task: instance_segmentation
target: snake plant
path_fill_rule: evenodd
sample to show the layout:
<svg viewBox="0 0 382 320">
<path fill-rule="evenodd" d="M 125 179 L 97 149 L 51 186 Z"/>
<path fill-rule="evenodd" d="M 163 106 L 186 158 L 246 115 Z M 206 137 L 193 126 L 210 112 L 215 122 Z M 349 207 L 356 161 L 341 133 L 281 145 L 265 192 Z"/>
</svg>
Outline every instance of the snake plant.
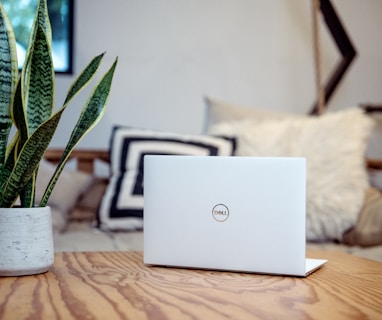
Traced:
<svg viewBox="0 0 382 320">
<path fill-rule="evenodd" d="M 39 165 L 59 123 L 62 114 L 70 102 L 83 88 L 87 86 L 96 73 L 103 57 L 104 53 L 97 56 L 91 61 L 73 82 L 69 89 L 63 105 L 55 112 L 54 105 L 54 91 L 55 87 L 54 70 L 52 59 L 52 33 L 48 13 L 46 0 L 39 0 L 28 44 L 24 66 L 19 74 L 16 50 L 16 41 L 11 23 L 0 1 L 0 189 L 0 207 L 13 207 L 18 197 L 22 207 L 45 206 L 59 176 L 72 151 L 85 134 L 89 132 L 103 116 L 110 91 L 112 81 L 117 62 L 117 57 L 109 70 L 100 79 L 93 89 L 84 105 L 72 132 L 64 152 L 39 204 L 35 204 L 35 183 Z"/>
</svg>

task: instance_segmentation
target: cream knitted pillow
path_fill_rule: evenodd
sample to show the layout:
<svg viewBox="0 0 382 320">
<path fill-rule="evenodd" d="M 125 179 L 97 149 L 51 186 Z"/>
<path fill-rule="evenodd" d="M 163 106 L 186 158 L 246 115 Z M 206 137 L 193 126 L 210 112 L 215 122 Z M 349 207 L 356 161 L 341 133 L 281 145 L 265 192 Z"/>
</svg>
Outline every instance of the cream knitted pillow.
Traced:
<svg viewBox="0 0 382 320">
<path fill-rule="evenodd" d="M 329 113 L 319 117 L 286 117 L 276 120 L 272 119 L 267 121 L 262 118 L 260 122 L 253 119 L 228 121 L 212 125 L 209 129 L 210 134 L 236 135 L 238 145 L 236 155 L 241 156 L 293 156 L 306 157 L 307 163 L 307 239 L 319 241 L 326 240 L 341 240 L 343 232 L 355 224 L 359 213 L 363 204 L 365 191 L 369 186 L 367 174 L 364 164 L 364 157 L 368 141 L 374 122 L 359 109 L 352 108 L 347 110 Z"/>
</svg>

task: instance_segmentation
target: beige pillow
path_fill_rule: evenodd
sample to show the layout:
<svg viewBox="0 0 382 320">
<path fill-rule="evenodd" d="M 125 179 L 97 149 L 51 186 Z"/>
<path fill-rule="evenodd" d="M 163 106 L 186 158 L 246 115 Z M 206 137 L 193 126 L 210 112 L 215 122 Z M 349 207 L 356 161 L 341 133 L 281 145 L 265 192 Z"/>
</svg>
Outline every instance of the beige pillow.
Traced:
<svg viewBox="0 0 382 320">
<path fill-rule="evenodd" d="M 57 231 L 63 231 L 67 224 L 69 212 L 74 206 L 77 200 L 90 184 L 92 180 L 92 176 L 86 173 L 64 168 L 48 201 L 48 205 L 52 207 L 52 215 L 54 230 Z M 38 204 L 41 200 L 46 187 L 48 184 L 54 172 L 56 166 L 48 161 L 43 160 L 40 165 L 37 177 L 35 201 Z"/>
<path fill-rule="evenodd" d="M 93 220 L 96 218 L 96 214 L 101 202 L 103 196 L 107 187 L 109 178 L 96 177 L 86 191 L 81 195 L 76 204 L 72 209 L 70 213 L 70 220 Z"/>
<path fill-rule="evenodd" d="M 382 195 L 380 191 L 374 188 L 369 188 L 366 193 L 364 205 L 360 213 L 357 221 L 354 227 L 353 227 L 343 234 L 343 241 L 345 244 L 352 245 L 366 246 L 381 245 L 382 243 Z"/>
<path fill-rule="evenodd" d="M 237 120 L 252 119 L 257 121 L 255 122 L 260 122 L 272 120 L 279 120 L 292 117 L 304 117 L 304 116 L 282 112 L 276 112 L 263 109 L 259 108 L 253 108 L 249 107 L 241 106 L 216 99 L 209 97 L 204 98 L 207 108 L 207 115 L 206 120 L 207 131 L 213 125 L 224 122 Z"/>
<path fill-rule="evenodd" d="M 371 133 L 374 122 L 360 110 L 355 107 L 347 110 L 329 113 L 319 117 L 287 117 L 283 119 L 264 121 L 250 120 L 238 120 L 222 122 L 210 127 L 209 134 L 216 134 L 233 135 L 237 137 L 237 156 L 292 156 L 305 157 L 307 161 L 307 239 L 316 241 L 329 240 L 342 240 L 342 234 L 356 223 L 358 214 L 363 204 L 364 194 L 369 185 L 367 174 L 364 164 L 364 156 L 368 139 Z"/>
</svg>

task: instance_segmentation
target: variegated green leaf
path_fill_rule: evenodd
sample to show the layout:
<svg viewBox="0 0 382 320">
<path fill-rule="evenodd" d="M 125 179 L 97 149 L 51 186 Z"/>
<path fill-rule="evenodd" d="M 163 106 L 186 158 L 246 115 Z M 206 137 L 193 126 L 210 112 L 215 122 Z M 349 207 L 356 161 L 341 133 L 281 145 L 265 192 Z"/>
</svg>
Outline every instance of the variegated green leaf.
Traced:
<svg viewBox="0 0 382 320">
<path fill-rule="evenodd" d="M 39 125 L 49 118 L 53 110 L 54 86 L 54 71 L 50 44 L 47 42 L 47 38 L 43 28 L 39 24 L 35 33 L 34 44 L 29 49 L 22 73 L 21 90 L 23 107 L 25 108 L 26 120 L 28 132 L 29 137 Z"/>
<path fill-rule="evenodd" d="M 6 147 L 11 126 L 10 110 L 13 99 L 13 94 L 15 90 L 18 76 L 18 67 L 16 49 L 16 42 L 12 26 L 2 4 L 0 2 L 0 170 L 2 170 L 6 155 Z"/>
<path fill-rule="evenodd" d="M 4 164 L 2 166 L 0 172 L 0 190 L 2 190 L 12 171 L 16 158 L 17 149 L 19 144 L 20 136 L 19 132 L 16 132 L 11 142 L 7 147 L 7 151 L 6 160 Z"/>
<path fill-rule="evenodd" d="M 56 182 L 66 163 L 70 154 L 75 147 L 86 133 L 87 133 L 98 123 L 105 111 L 105 106 L 108 99 L 114 73 L 118 61 L 117 58 L 111 67 L 100 80 L 89 97 L 82 111 L 78 121 L 72 132 L 70 139 L 58 164 L 55 172 L 48 185 L 41 201 L 40 206 L 45 206 L 54 187 Z"/>
<path fill-rule="evenodd" d="M 52 43 L 52 32 L 48 12 L 47 0 L 38 0 L 38 3 L 36 11 L 36 15 L 35 15 L 31 30 L 27 51 L 28 52 L 33 44 L 33 39 L 35 38 L 35 34 L 37 31 L 37 26 L 41 26 L 44 31 L 46 35 L 48 43 Z"/>
<path fill-rule="evenodd" d="M 21 93 L 21 79 L 19 79 L 14 96 L 13 104 L 11 110 L 11 116 L 12 120 L 20 135 L 20 143 L 22 144 L 27 140 L 28 136 L 26 121 L 26 116 L 25 111 L 23 107 Z"/>
<path fill-rule="evenodd" d="M 83 109 L 71 136 L 68 146 L 78 143 L 85 133 L 86 133 L 96 125 L 103 115 L 105 111 L 104 105 L 105 106 L 109 97 L 112 82 L 114 74 L 118 61 L 118 59 L 116 59 L 111 67 L 100 80 L 93 90 L 87 101 L 85 106 Z"/>
<path fill-rule="evenodd" d="M 68 91 L 64 104 L 67 104 L 77 93 L 81 91 L 86 84 L 93 78 L 101 62 L 104 55 L 104 53 L 101 54 L 93 58 L 92 60 L 81 73 L 74 81 Z"/>
<path fill-rule="evenodd" d="M 29 207 L 29 208 L 34 206 L 35 200 L 36 177 L 36 171 L 35 171 L 31 178 L 23 189 L 21 190 L 20 195 L 20 200 L 21 206 L 25 208 Z"/>
<path fill-rule="evenodd" d="M 62 114 L 65 108 L 63 108 L 46 121 L 39 127 L 34 132 L 23 146 L 17 158 L 11 174 L 1 190 L 0 199 L 0 207 L 11 207 L 21 191 L 29 181 L 36 170 L 53 136 Z"/>
</svg>

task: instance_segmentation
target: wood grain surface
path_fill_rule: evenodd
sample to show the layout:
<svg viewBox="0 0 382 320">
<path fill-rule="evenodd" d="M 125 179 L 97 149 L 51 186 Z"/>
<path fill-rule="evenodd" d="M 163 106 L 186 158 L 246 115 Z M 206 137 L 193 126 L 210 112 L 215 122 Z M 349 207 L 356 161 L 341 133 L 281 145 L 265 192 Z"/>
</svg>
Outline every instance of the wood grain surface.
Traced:
<svg viewBox="0 0 382 320">
<path fill-rule="evenodd" d="M 306 278 L 301 278 L 199 270 L 194 270 L 144 266 L 141 252 L 128 252 L 56 253 L 54 265 L 49 272 L 34 276 L 0 278 L 0 319 L 248 319 L 382 319 L 382 263 L 356 257 L 338 252 L 313 252 L 309 256 L 330 260 L 325 266 Z"/>
</svg>

